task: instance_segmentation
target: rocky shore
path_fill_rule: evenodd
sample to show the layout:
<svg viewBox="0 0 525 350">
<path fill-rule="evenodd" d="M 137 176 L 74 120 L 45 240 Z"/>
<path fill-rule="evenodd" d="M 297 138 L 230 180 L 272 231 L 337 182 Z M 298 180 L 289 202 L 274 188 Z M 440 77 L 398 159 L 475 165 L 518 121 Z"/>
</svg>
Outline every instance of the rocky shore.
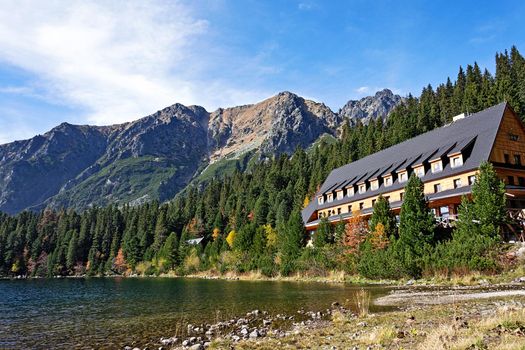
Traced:
<svg viewBox="0 0 525 350">
<path fill-rule="evenodd" d="M 439 305 L 433 302 L 432 294 L 451 295 L 451 290 L 429 292 L 419 303 L 401 303 L 399 310 L 377 314 L 368 314 L 365 310 L 350 308 L 350 301 L 332 303 L 328 309 L 317 311 L 298 310 L 295 314 L 284 314 L 270 315 L 267 311 L 254 310 L 242 316 L 209 324 L 186 325 L 182 331 L 174 336 L 160 338 L 154 347 L 145 348 L 126 346 L 124 350 L 186 350 L 223 349 L 273 349 L 277 347 L 287 349 L 305 348 L 338 349 L 437 349 L 461 348 L 468 349 L 523 349 L 525 345 L 525 289 L 515 286 L 513 290 L 502 293 L 487 290 L 477 292 L 464 288 L 459 290 L 459 294 L 471 297 L 452 299 L 443 298 Z M 393 300 L 399 296 L 410 301 L 418 298 L 422 292 L 415 290 L 411 291 L 392 291 Z"/>
</svg>

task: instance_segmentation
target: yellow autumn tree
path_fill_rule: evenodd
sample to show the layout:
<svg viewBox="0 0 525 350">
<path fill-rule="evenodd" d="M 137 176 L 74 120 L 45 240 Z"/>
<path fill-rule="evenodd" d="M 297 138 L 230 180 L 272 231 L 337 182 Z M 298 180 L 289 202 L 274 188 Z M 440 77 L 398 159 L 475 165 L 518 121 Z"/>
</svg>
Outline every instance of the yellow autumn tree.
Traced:
<svg viewBox="0 0 525 350">
<path fill-rule="evenodd" d="M 309 195 L 305 196 L 303 203 L 303 208 L 305 208 L 309 205 L 310 201 L 309 197 L 307 196 Z"/>
<path fill-rule="evenodd" d="M 370 238 L 370 242 L 374 250 L 381 250 L 387 247 L 389 243 L 389 240 L 385 232 L 385 226 L 381 223 L 377 223 L 375 229 L 371 234 Z"/>
<path fill-rule="evenodd" d="M 220 233 L 220 229 L 218 228 L 214 228 L 213 231 L 212 236 L 214 241 L 219 237 Z"/>
<path fill-rule="evenodd" d="M 227 242 L 231 249 L 235 240 L 236 233 L 233 229 L 232 231 L 230 231 L 226 239 Z"/>
<path fill-rule="evenodd" d="M 275 247 L 277 246 L 278 236 L 277 231 L 269 224 L 267 224 L 263 226 L 264 228 L 267 241 L 267 246 L 270 247 Z"/>
</svg>

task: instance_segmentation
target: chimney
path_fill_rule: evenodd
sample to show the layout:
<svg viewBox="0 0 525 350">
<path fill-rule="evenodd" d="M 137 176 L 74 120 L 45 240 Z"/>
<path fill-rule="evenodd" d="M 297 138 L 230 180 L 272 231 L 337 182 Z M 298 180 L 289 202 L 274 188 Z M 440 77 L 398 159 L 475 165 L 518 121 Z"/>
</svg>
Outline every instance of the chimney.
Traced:
<svg viewBox="0 0 525 350">
<path fill-rule="evenodd" d="M 464 119 L 467 115 L 464 113 L 462 113 L 458 115 L 453 117 L 453 122 L 455 122 L 459 120 Z"/>
</svg>

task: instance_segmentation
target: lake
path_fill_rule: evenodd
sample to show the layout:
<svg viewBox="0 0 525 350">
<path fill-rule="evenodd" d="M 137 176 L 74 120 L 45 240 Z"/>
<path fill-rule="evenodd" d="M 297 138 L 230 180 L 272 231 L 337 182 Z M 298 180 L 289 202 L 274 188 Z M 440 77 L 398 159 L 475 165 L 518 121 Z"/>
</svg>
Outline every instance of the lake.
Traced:
<svg viewBox="0 0 525 350">
<path fill-rule="evenodd" d="M 173 336 L 188 323 L 214 322 L 242 315 L 254 309 L 265 310 L 274 315 L 278 313 L 295 314 L 301 309 L 316 311 L 328 308 L 333 301 L 353 300 L 353 293 L 362 288 L 369 290 L 373 298 L 386 294 L 391 289 L 380 286 L 359 286 L 347 284 L 330 284 L 307 282 L 237 281 L 172 278 L 88 278 L 77 279 L 0 280 L 0 349 L 91 349 L 95 348 L 120 349 L 127 345 L 141 346 L 157 344 L 161 336 Z M 371 305 L 371 310 L 376 312 L 386 310 Z"/>
</svg>

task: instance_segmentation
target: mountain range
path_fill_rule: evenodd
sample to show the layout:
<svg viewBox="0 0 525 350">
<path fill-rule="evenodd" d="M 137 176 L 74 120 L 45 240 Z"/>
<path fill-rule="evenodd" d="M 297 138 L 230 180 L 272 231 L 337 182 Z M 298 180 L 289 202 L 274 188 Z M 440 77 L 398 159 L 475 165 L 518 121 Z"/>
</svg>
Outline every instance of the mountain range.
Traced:
<svg viewBox="0 0 525 350">
<path fill-rule="evenodd" d="M 306 148 L 325 134 L 336 136 L 340 126 L 347 120 L 353 125 L 359 120 L 367 124 L 371 119 L 386 118 L 392 109 L 404 99 L 385 88 L 372 96 L 346 103 L 338 112 L 334 112 L 324 104 L 308 100 L 289 92 L 282 92 L 259 103 L 229 108 L 221 108 L 211 113 L 202 107 L 175 104 L 150 115 L 132 122 L 109 126 L 72 125 L 64 122 L 46 133 L 26 140 L 0 145 L 0 212 L 15 213 L 25 210 L 38 210 L 45 207 L 85 209 L 93 206 L 137 204 L 156 199 L 162 201 L 172 198 L 192 181 L 201 177 L 219 175 L 232 162 L 257 154 L 259 158 L 292 152 L 298 146 Z"/>
</svg>

